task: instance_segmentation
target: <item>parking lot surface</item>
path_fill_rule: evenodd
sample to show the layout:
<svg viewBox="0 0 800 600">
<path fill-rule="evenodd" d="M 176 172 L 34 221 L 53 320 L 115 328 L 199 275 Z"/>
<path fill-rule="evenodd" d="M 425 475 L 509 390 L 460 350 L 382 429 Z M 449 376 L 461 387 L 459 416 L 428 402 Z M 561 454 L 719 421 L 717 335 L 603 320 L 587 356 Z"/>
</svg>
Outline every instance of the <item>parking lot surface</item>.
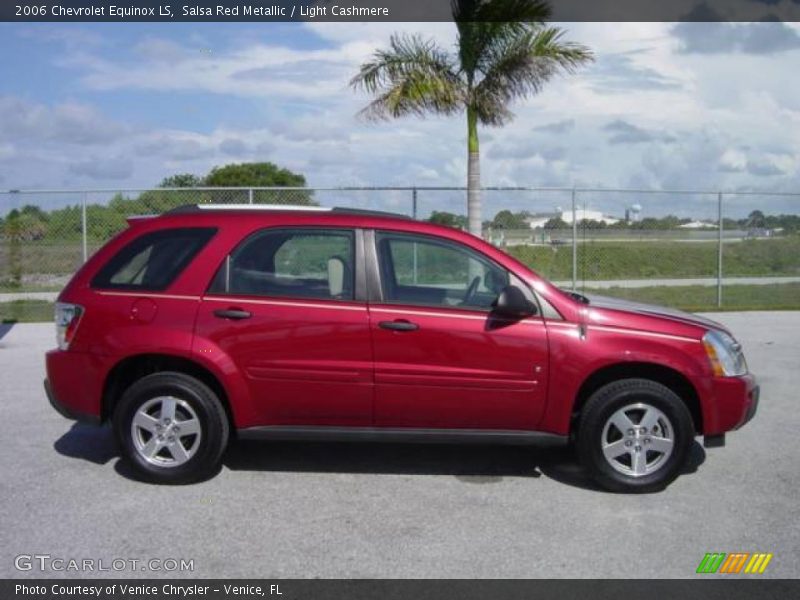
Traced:
<svg viewBox="0 0 800 600">
<path fill-rule="evenodd" d="M 636 497 L 601 492 L 586 479 L 569 451 L 521 447 L 237 442 L 228 450 L 221 473 L 207 482 L 175 488 L 138 482 L 118 455 L 110 429 L 74 424 L 58 415 L 48 404 L 42 388 L 44 351 L 54 345 L 54 327 L 48 324 L 0 325 L 0 483 L 2 487 L 0 577 L 146 576 L 243 577 L 483 577 L 692 577 L 705 552 L 767 552 L 775 554 L 763 577 L 800 577 L 800 400 L 800 313 L 752 313 L 710 315 L 731 327 L 744 346 L 750 367 L 762 384 L 761 404 L 755 419 L 742 430 L 728 435 L 726 448 L 705 450 L 696 442 L 690 468 L 664 492 Z M 19 571 L 14 565 L 16 556 L 34 554 L 76 560 L 193 559 L 193 572 L 142 571 L 140 567 L 107 572 Z"/>
</svg>

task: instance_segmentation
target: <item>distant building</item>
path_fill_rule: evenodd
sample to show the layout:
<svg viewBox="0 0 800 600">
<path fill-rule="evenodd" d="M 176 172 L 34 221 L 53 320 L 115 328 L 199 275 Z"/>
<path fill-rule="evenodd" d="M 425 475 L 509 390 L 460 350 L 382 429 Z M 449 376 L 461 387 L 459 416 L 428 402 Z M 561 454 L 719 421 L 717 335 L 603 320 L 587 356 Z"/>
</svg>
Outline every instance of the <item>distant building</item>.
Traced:
<svg viewBox="0 0 800 600">
<path fill-rule="evenodd" d="M 571 210 L 560 210 L 550 213 L 536 213 L 529 216 L 526 220 L 531 229 L 541 229 L 549 220 L 558 218 L 566 223 L 572 225 L 573 215 Z M 575 213 L 575 217 L 579 223 L 584 220 L 602 222 L 608 225 L 618 223 L 620 219 L 603 214 L 601 211 L 581 208 L 577 208 Z"/>
<path fill-rule="evenodd" d="M 575 212 L 576 219 L 579 223 L 584 220 L 602 222 L 607 225 L 611 225 L 620 222 L 620 219 L 606 215 L 599 211 L 588 209 L 578 208 Z M 566 222 L 572 224 L 572 211 L 563 211 L 561 218 Z"/>
<path fill-rule="evenodd" d="M 546 223 L 552 219 L 561 218 L 562 212 L 553 212 L 551 213 L 535 213 L 526 218 L 526 221 L 531 229 L 541 229 Z"/>
<path fill-rule="evenodd" d="M 712 221 L 708 221 L 694 220 L 677 226 L 682 229 L 706 229 L 710 228 L 717 229 L 717 224 Z"/>
</svg>

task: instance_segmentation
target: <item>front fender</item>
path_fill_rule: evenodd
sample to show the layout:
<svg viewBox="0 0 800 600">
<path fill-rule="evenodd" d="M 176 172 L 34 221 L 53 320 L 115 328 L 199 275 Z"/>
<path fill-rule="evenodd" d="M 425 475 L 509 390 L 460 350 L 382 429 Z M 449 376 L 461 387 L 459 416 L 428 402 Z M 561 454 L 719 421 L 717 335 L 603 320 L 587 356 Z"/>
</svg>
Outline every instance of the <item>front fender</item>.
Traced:
<svg viewBox="0 0 800 600">
<path fill-rule="evenodd" d="M 649 364 L 667 368 L 677 372 L 687 379 L 695 388 L 702 402 L 704 395 L 700 388 L 707 375 L 705 353 L 700 339 L 639 331 L 587 326 L 570 323 L 561 323 L 549 327 L 552 371 L 549 385 L 547 407 L 539 428 L 545 431 L 566 435 L 569 431 L 575 405 L 582 385 L 594 374 L 607 367 L 632 364 L 631 377 L 637 376 L 633 364 Z"/>
</svg>

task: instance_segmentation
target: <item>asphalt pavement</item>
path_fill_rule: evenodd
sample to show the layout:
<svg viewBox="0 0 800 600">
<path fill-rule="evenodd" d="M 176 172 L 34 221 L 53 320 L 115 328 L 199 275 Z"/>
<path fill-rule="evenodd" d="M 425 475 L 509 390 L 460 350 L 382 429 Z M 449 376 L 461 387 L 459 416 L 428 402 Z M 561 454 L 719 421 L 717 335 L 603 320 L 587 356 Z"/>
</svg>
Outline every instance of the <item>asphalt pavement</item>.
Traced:
<svg viewBox="0 0 800 600">
<path fill-rule="evenodd" d="M 42 388 L 44 351 L 55 344 L 52 324 L 0 325 L 0 489 L 1 577 L 312 577 L 513 578 L 546 577 L 691 578 L 706 552 L 768 552 L 774 555 L 763 577 L 800 577 L 800 401 L 800 312 L 753 312 L 710 315 L 730 326 L 743 344 L 752 371 L 760 377 L 762 392 L 759 414 L 744 429 L 729 435 L 726 448 L 705 450 L 696 442 L 687 471 L 663 493 L 642 496 L 610 494 L 595 488 L 567 450 L 545 450 L 521 447 L 237 442 L 227 453 L 221 473 L 205 483 L 173 487 L 138 482 L 119 456 L 109 429 L 72 424 L 49 407 Z M 94 571 L 53 570 L 54 565 L 69 569 L 69 559 L 93 561 Z M 167 571 L 183 560 L 192 571 Z M 48 559 L 24 558 L 44 554 Z"/>
</svg>

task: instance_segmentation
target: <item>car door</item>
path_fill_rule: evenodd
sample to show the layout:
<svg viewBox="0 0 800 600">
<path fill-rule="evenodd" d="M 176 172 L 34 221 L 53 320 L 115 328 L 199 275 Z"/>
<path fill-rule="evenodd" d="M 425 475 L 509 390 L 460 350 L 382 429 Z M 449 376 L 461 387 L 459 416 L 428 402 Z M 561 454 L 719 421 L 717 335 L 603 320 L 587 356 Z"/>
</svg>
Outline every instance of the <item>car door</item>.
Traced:
<svg viewBox="0 0 800 600">
<path fill-rule="evenodd" d="M 373 395 L 372 353 L 365 293 L 356 282 L 359 275 L 356 244 L 362 232 L 343 228 L 268 228 L 249 236 L 227 257 L 202 300 L 196 329 L 198 338 L 210 340 L 235 363 L 235 368 L 245 376 L 260 425 L 312 425 L 363 426 L 371 424 Z"/>
<path fill-rule="evenodd" d="M 547 331 L 540 316 L 517 319 L 504 319 L 492 314 L 491 306 L 501 289 L 510 283 L 525 287 L 523 283 L 501 266 L 466 245 L 434 236 L 378 231 L 367 240 L 372 250 L 367 254 L 374 266 L 368 271 L 381 282 L 375 286 L 369 309 L 375 361 L 375 424 L 384 427 L 457 428 L 514 430 L 535 428 L 542 415 L 546 399 L 548 367 Z"/>
</svg>

